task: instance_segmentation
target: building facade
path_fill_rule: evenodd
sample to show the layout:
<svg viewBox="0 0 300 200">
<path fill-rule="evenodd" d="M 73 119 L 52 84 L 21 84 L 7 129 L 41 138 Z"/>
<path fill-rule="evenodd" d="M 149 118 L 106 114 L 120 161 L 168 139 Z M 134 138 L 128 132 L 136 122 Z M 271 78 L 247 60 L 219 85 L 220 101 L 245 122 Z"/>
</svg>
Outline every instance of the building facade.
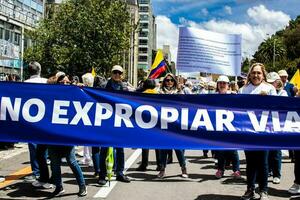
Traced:
<svg viewBox="0 0 300 200">
<path fill-rule="evenodd" d="M 24 49 L 29 45 L 30 41 L 25 36 L 24 32 L 28 29 L 33 29 L 36 25 L 39 20 L 43 18 L 44 8 L 44 0 L 0 0 L 0 74 L 19 74 L 22 78 L 23 72 L 22 60 Z"/>
<path fill-rule="evenodd" d="M 139 35 L 138 40 L 139 38 L 138 51 L 138 69 L 143 69 L 141 70 L 147 71 L 149 70 L 152 64 L 152 56 L 153 50 L 156 50 L 156 29 L 155 18 L 152 11 L 152 7 L 151 0 L 138 0 L 139 6 Z M 138 78 L 142 78 L 144 77 L 140 77 Z"/>
<path fill-rule="evenodd" d="M 126 0 L 126 2 L 128 6 L 128 10 L 130 14 L 130 23 L 133 28 L 134 26 L 134 28 L 130 35 L 130 47 L 128 51 L 125 51 L 124 58 L 123 66 L 126 72 L 126 77 L 129 83 L 136 87 L 138 79 L 137 75 L 138 55 L 138 37 L 139 31 L 138 33 L 139 13 L 138 4 L 137 0 Z"/>
</svg>

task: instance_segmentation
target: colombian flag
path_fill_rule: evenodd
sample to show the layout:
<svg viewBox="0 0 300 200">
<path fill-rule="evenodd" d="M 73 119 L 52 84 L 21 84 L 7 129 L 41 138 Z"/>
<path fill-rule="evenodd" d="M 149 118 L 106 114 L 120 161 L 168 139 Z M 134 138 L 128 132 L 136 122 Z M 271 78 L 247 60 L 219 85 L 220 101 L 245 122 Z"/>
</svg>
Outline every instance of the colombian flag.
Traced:
<svg viewBox="0 0 300 200">
<path fill-rule="evenodd" d="M 294 84 L 299 90 L 300 88 L 300 70 L 298 69 L 290 81 L 290 83 Z"/>
<path fill-rule="evenodd" d="M 151 68 L 150 67 L 150 72 L 148 78 L 152 79 L 156 79 L 160 77 L 167 69 L 167 65 L 165 61 L 164 60 L 162 49 L 161 51 L 160 48 L 157 52 L 156 56 Z"/>
</svg>

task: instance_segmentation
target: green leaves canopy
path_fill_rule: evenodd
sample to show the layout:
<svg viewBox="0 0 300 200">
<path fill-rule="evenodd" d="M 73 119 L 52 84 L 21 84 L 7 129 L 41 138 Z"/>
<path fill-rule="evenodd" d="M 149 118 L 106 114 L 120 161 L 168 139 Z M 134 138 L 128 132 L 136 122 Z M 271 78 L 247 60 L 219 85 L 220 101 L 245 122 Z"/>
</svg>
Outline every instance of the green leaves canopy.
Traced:
<svg viewBox="0 0 300 200">
<path fill-rule="evenodd" d="M 34 41 L 34 45 L 26 50 L 24 56 L 25 61 L 30 61 L 35 60 L 41 63 L 43 68 L 43 74 L 48 75 L 52 74 L 59 70 L 62 70 L 71 75 L 81 75 L 90 71 L 93 66 L 97 72 L 106 75 L 109 72 L 112 65 L 121 63 L 123 54 L 129 47 L 130 33 L 132 29 L 130 25 L 130 15 L 125 2 L 116 0 L 70 0 L 65 3 L 58 5 L 49 4 L 47 7 L 48 11 L 48 18 L 42 20 L 36 30 L 30 32 L 29 35 Z"/>
</svg>

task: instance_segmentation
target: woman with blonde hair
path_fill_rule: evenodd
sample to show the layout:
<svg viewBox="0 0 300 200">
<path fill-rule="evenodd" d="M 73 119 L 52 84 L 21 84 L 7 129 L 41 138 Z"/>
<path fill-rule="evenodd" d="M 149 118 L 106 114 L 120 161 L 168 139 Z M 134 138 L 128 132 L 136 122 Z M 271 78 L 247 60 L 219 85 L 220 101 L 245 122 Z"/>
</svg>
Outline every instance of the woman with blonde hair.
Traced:
<svg viewBox="0 0 300 200">
<path fill-rule="evenodd" d="M 249 200 L 255 197 L 254 189 L 255 191 L 255 183 L 257 180 L 259 187 L 259 194 L 261 200 L 269 200 L 267 192 L 268 188 L 268 151 L 249 151 L 245 150 L 246 160 L 247 189 L 245 193 L 242 197 L 243 200 Z M 277 94 L 274 86 L 266 82 L 267 78 L 266 77 L 266 71 L 264 65 L 260 63 L 254 63 L 250 68 L 247 76 L 247 80 L 245 85 L 240 89 L 239 93 L 244 94 L 249 94 L 272 95 L 276 96 Z"/>
</svg>

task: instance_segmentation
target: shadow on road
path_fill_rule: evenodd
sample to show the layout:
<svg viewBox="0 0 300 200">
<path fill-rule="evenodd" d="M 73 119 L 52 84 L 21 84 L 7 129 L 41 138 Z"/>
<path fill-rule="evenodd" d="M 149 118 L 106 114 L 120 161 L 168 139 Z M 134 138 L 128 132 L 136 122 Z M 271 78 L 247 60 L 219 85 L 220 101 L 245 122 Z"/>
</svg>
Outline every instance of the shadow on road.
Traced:
<svg viewBox="0 0 300 200">
<path fill-rule="evenodd" d="M 194 200 L 240 200 L 240 196 L 225 195 L 215 194 L 203 194 L 205 195 L 200 195 Z"/>
</svg>

